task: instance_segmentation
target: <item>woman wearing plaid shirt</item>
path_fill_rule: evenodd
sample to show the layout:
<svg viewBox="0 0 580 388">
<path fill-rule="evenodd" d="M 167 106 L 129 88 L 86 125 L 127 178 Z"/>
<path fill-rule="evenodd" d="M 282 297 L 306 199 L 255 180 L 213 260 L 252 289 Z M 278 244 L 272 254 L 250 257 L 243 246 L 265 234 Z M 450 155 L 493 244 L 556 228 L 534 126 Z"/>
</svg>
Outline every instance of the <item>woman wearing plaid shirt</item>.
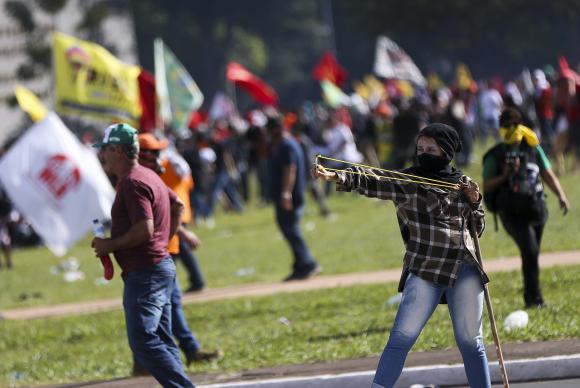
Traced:
<svg viewBox="0 0 580 388">
<path fill-rule="evenodd" d="M 474 221 L 477 232 L 481 236 L 485 224 L 479 189 L 475 183 L 461 172 L 449 165 L 455 154 L 460 151 L 461 145 L 457 132 L 451 127 L 444 124 L 436 123 L 423 128 L 417 138 L 417 165 L 399 172 L 412 175 L 416 178 L 382 170 L 355 166 L 343 171 L 330 171 L 321 166 L 316 166 L 313 175 L 324 180 L 337 182 L 337 191 L 355 191 L 362 195 L 393 201 L 396 205 L 397 217 L 406 248 L 403 272 L 399 291 L 404 293 L 386 346 L 380 359 L 374 379 L 373 388 L 393 387 L 400 375 L 407 355 L 439 302 L 446 299 L 452 322 L 456 341 L 464 361 L 465 372 L 471 387 L 490 387 L 489 369 L 483 342 L 482 329 L 483 301 L 484 297 L 483 286 L 489 280 L 477 261 L 473 241 L 469 233 L 469 223 Z M 456 184 L 458 189 L 428 184 L 434 180 Z"/>
</svg>

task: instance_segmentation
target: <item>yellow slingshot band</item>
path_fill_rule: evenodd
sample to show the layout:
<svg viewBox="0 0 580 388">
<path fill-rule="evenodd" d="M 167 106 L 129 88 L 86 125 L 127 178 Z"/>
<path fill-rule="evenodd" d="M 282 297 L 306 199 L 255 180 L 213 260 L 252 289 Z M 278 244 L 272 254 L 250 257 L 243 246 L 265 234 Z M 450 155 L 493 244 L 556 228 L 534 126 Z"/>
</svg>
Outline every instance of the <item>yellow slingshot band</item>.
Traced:
<svg viewBox="0 0 580 388">
<path fill-rule="evenodd" d="M 315 165 L 320 166 L 329 171 L 341 172 L 366 176 L 372 176 L 381 180 L 391 180 L 405 182 L 422 184 L 447 188 L 457 190 L 458 190 L 460 185 L 444 181 L 408 174 L 397 171 L 385 169 L 337 159 L 318 154 L 315 160 Z M 318 159 L 323 159 L 336 162 L 349 164 L 355 166 L 372 169 L 392 174 L 400 175 L 398 176 L 387 176 L 370 174 L 362 172 L 331 168 L 322 166 Z M 417 180 L 412 178 L 417 178 Z"/>
</svg>

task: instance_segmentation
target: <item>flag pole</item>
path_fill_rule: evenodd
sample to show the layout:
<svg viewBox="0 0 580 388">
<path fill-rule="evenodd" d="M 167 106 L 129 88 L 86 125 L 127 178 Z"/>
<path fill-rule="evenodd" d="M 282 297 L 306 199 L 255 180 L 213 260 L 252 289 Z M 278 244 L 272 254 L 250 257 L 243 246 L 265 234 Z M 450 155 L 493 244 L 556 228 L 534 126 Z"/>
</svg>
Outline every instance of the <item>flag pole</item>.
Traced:
<svg viewBox="0 0 580 388">
<path fill-rule="evenodd" d="M 236 88 L 234 82 L 227 80 L 226 81 L 226 85 L 227 93 L 232 100 L 236 114 L 239 116 L 239 112 L 237 103 Z"/>
<path fill-rule="evenodd" d="M 337 52 L 334 24 L 333 17 L 332 0 L 322 0 L 323 15 L 325 20 L 326 28 L 327 26 L 328 32 L 327 30 L 328 45 L 334 57 L 338 59 Z"/>
<path fill-rule="evenodd" d="M 493 310 L 491 298 L 487 284 L 484 284 L 483 287 L 485 300 L 492 333 L 496 350 L 500 372 L 504 388 L 508 388 L 510 387 L 506 369 L 502 351 L 499 337 L 498 335 L 496 322 Z M 470 230 L 475 247 L 476 257 L 479 264 L 483 269 L 483 264 L 479 242 L 479 240 L 475 226 L 475 221 L 472 215 L 470 225 Z"/>
<path fill-rule="evenodd" d="M 157 37 L 154 40 L 154 73 L 156 97 L 156 115 L 155 120 L 156 129 L 164 133 L 165 135 L 165 126 L 166 106 L 168 97 L 167 94 L 167 85 L 165 77 L 165 61 L 163 56 L 164 44 L 161 38 Z"/>
</svg>

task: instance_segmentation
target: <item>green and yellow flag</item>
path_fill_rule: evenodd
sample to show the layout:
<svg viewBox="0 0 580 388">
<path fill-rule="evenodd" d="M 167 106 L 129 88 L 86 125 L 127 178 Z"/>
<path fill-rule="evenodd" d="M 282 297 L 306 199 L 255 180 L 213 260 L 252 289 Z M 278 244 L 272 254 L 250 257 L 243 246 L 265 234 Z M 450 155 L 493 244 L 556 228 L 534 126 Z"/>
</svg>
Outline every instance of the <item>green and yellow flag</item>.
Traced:
<svg viewBox="0 0 580 388">
<path fill-rule="evenodd" d="M 192 114 L 200 108 L 204 99 L 203 95 L 195 82 L 185 68 L 160 38 L 156 38 L 154 42 L 155 79 L 157 96 L 159 104 L 159 110 L 164 123 L 171 126 L 179 133 L 189 133 L 187 128 Z"/>
<path fill-rule="evenodd" d="M 123 63 L 101 46 L 96 44 L 56 32 L 53 36 L 53 49 L 56 90 L 56 111 L 73 116 L 88 116 L 108 121 L 122 121 L 138 127 L 141 109 L 138 79 L 141 69 L 137 66 Z"/>
<path fill-rule="evenodd" d="M 326 103 L 332 108 L 337 108 L 344 105 L 347 105 L 349 101 L 349 97 L 337 86 L 333 83 L 327 80 L 322 80 L 320 83 L 322 90 L 323 98 Z"/>
</svg>

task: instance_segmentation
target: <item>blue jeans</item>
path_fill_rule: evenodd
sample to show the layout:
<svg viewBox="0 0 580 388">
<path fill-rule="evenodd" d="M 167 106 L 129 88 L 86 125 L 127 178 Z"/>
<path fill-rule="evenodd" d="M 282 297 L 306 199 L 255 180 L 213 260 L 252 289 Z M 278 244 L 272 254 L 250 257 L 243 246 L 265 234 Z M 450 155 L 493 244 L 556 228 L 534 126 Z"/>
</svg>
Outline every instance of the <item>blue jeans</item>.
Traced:
<svg viewBox="0 0 580 388">
<path fill-rule="evenodd" d="M 499 138 L 499 117 L 494 117 L 492 118 L 486 118 L 481 120 L 480 125 L 480 139 L 485 142 L 490 134 L 494 140 Z"/>
<path fill-rule="evenodd" d="M 192 213 L 192 219 L 196 220 L 199 218 L 208 218 L 209 210 L 206 197 L 207 197 L 205 192 L 197 188 L 190 191 L 190 201 L 193 208 Z"/>
<path fill-rule="evenodd" d="M 302 235 L 300 228 L 300 223 L 304 210 L 304 205 L 296 207 L 289 211 L 282 208 L 280 204 L 276 203 L 276 219 L 279 227 L 283 235 L 289 244 L 292 251 L 294 260 L 293 269 L 294 273 L 301 273 L 306 272 L 314 268 L 317 264 L 310 252 Z"/>
<path fill-rule="evenodd" d="M 206 217 L 213 217 L 215 205 L 221 192 L 223 191 L 231 202 L 233 209 L 237 212 L 243 211 L 243 207 L 242 200 L 237 190 L 233 181 L 225 169 L 216 172 L 212 189 L 207 205 L 207 212 Z"/>
<path fill-rule="evenodd" d="M 390 388 L 394 386 L 402 371 L 406 357 L 430 317 L 437 306 L 443 293 L 446 293 L 449 311 L 451 317 L 455 338 L 464 362 L 465 371 L 471 388 L 487 387 L 491 386 L 487 359 L 483 342 L 482 329 L 483 300 L 484 296 L 480 277 L 476 269 L 471 265 L 464 262 L 461 266 L 458 279 L 453 287 L 449 287 L 426 281 L 411 273 L 406 281 L 402 298 L 388 342 L 381 356 L 373 382 L 373 388 Z"/>
<path fill-rule="evenodd" d="M 197 259 L 193 252 L 191 247 L 186 244 L 184 240 L 180 238 L 179 241 L 179 254 L 174 256 L 174 259 L 180 259 L 185 267 L 187 271 L 189 276 L 190 286 L 194 288 L 203 288 L 205 284 L 201 271 L 198 264 Z"/>
<path fill-rule="evenodd" d="M 173 260 L 169 257 L 150 267 L 130 272 L 124 276 L 124 289 L 123 302 L 128 340 L 131 349 L 137 362 L 147 369 L 163 387 L 193 387 L 183 368 L 179 351 L 172 338 L 171 297 L 175 280 L 175 266 Z"/>
<path fill-rule="evenodd" d="M 192 333 L 188 325 L 182 310 L 181 298 L 181 294 L 177 277 L 175 279 L 171 296 L 171 308 L 172 328 L 173 334 L 177 339 L 181 350 L 187 355 L 194 353 L 200 349 L 200 345 L 198 341 Z"/>
</svg>

